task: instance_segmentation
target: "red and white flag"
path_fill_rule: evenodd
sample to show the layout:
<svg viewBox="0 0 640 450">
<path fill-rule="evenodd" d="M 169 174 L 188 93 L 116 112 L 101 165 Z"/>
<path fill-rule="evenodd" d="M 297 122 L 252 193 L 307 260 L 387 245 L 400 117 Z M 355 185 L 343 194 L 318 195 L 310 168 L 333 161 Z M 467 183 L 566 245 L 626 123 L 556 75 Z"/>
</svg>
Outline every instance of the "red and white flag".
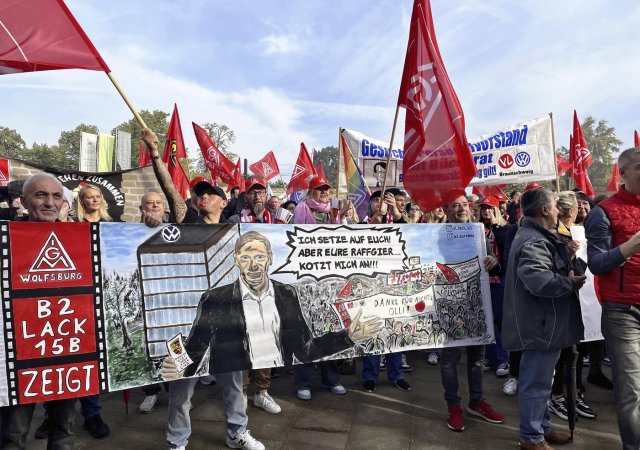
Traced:
<svg viewBox="0 0 640 450">
<path fill-rule="evenodd" d="M 316 173 L 318 177 L 323 179 L 327 180 L 327 178 L 324 171 L 322 163 L 318 163 L 315 168 Z"/>
<path fill-rule="evenodd" d="M 634 147 L 640 147 L 640 136 L 637 131 L 634 130 Z"/>
<path fill-rule="evenodd" d="M 574 109 L 573 134 L 573 144 L 570 150 L 570 160 L 572 164 L 572 177 L 574 178 L 577 187 L 590 197 L 594 197 L 595 193 L 587 173 L 587 169 L 593 163 L 590 151 L 582 130 L 576 111 Z"/>
<path fill-rule="evenodd" d="M 273 151 L 269 151 L 263 158 L 255 163 L 250 165 L 249 167 L 252 173 L 262 176 L 266 180 L 264 181 L 269 181 L 280 173 L 279 167 Z"/>
<path fill-rule="evenodd" d="M 167 164 L 168 171 L 174 185 L 183 198 L 187 198 L 189 194 L 189 180 L 180 162 L 181 159 L 186 157 L 186 152 L 176 103 L 174 108 L 166 138 L 165 146 L 162 158 L 162 161 Z"/>
<path fill-rule="evenodd" d="M 65 4 L 62 0 L 1 0 L 0 5 L 0 75 L 14 73 L 74 68 L 110 72 L 109 68 Z"/>
<path fill-rule="evenodd" d="M 210 173 L 213 181 L 219 177 L 227 184 L 235 182 L 234 173 L 237 166 L 225 156 L 217 147 L 205 129 L 201 127 L 194 122 L 192 122 L 195 135 L 199 146 L 202 152 L 205 165 Z"/>
<path fill-rule="evenodd" d="M 430 211 L 464 194 L 464 190 L 477 171 L 466 139 L 463 111 L 447 73 L 437 44 L 429 0 L 415 0 L 411 21 L 408 45 L 397 105 L 406 109 L 403 169 L 403 184 L 412 199 L 425 211 Z"/>
<path fill-rule="evenodd" d="M 242 174 L 241 162 L 241 158 L 238 158 L 233 174 L 233 182 L 229 183 L 227 187 L 227 192 L 231 191 L 234 187 L 238 187 L 240 192 L 245 192 L 245 180 Z"/>
<path fill-rule="evenodd" d="M 619 170 L 617 162 L 616 164 L 615 162 L 612 169 L 612 173 L 609 181 L 608 182 L 606 189 L 607 192 L 617 192 L 619 188 L 619 186 L 621 179 Z"/>
<path fill-rule="evenodd" d="M 300 150 L 286 193 L 289 195 L 294 192 L 306 190 L 309 188 L 309 184 L 312 179 L 317 176 L 313 163 L 304 143 L 301 143 Z"/>
<path fill-rule="evenodd" d="M 565 160 L 560 154 L 556 153 L 558 176 L 562 176 L 563 175 L 572 168 L 572 166 L 571 162 Z M 572 138 L 570 138 L 570 141 L 572 141 Z M 570 148 L 572 144 L 570 142 Z"/>
</svg>

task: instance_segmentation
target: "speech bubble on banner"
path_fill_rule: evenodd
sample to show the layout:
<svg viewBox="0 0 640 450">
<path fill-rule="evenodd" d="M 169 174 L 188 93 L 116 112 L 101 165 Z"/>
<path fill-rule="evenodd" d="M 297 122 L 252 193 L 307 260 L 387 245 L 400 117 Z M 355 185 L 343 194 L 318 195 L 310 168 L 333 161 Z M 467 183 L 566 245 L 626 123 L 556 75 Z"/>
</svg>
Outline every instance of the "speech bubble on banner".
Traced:
<svg viewBox="0 0 640 450">
<path fill-rule="evenodd" d="M 291 273 L 300 278 L 307 276 L 319 280 L 330 277 L 348 278 L 355 275 L 370 276 L 405 270 L 405 262 L 408 258 L 405 252 L 405 242 L 398 227 L 381 226 L 371 227 L 354 227 L 341 226 L 337 227 L 322 227 L 311 229 L 295 228 L 287 233 L 289 239 L 287 244 L 291 249 L 286 262 L 272 273 L 275 274 Z"/>
</svg>

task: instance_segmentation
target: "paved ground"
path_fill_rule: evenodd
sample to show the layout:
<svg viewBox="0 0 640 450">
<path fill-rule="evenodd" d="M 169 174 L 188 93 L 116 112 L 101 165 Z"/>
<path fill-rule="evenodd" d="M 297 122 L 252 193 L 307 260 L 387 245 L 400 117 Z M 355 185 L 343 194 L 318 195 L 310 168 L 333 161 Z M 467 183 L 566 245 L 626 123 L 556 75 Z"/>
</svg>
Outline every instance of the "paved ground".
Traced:
<svg viewBox="0 0 640 450">
<path fill-rule="evenodd" d="M 248 411 L 250 432 L 270 449 L 518 449 L 517 397 L 506 397 L 501 390 L 503 380 L 485 371 L 485 390 L 487 400 L 507 418 L 504 425 L 495 425 L 467 417 L 465 432 L 454 433 L 446 427 L 446 411 L 438 368 L 427 365 L 420 352 L 411 352 L 408 356 L 414 370 L 406 377 L 414 390 L 405 394 L 382 379 L 375 394 L 362 392 L 359 374 L 342 377 L 343 384 L 350 390 L 346 396 L 336 396 L 326 391 L 316 390 L 311 401 L 303 402 L 294 397 L 293 377 L 280 368 L 281 377 L 274 379 L 270 391 L 284 411 L 276 417 L 250 405 Z M 166 448 L 164 437 L 166 418 L 167 394 L 163 392 L 154 412 L 147 415 L 138 414 L 137 407 L 145 395 L 138 389 L 131 396 L 130 412 L 126 415 L 121 392 L 102 396 L 103 418 L 112 428 L 112 435 L 104 440 L 94 440 L 82 427 L 82 418 L 77 419 L 77 448 L 99 450 L 103 449 L 140 450 Z M 596 420 L 583 419 L 578 423 L 573 444 L 563 448 L 572 449 L 615 449 L 621 447 L 614 412 L 613 393 L 588 385 L 587 401 L 600 414 Z M 225 428 L 219 389 L 198 385 L 193 401 L 192 420 L 193 430 L 188 449 L 224 449 Z M 45 449 L 45 442 L 29 439 L 29 449 Z M 552 416 L 553 425 L 566 430 L 567 423 Z M 41 422 L 42 408 L 38 407 L 32 429 Z M 467 390 L 465 377 L 460 377 L 463 399 Z M 460 373 L 467 373 L 462 366 Z"/>
</svg>

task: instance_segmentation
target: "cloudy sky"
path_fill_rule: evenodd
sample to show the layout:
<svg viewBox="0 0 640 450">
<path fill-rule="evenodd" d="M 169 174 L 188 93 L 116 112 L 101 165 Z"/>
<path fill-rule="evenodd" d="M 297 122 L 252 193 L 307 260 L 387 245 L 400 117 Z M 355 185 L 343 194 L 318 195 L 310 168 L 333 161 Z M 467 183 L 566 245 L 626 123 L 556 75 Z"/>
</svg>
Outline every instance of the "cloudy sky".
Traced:
<svg viewBox="0 0 640 450">
<path fill-rule="evenodd" d="M 197 149 L 189 122 L 222 122 L 235 131 L 238 140 L 232 150 L 253 162 L 274 149 L 283 172 L 289 174 L 302 140 L 311 149 L 336 144 L 339 125 L 385 141 L 389 139 L 405 54 L 412 0 L 346 0 L 342 2 L 274 0 L 65 0 L 137 108 L 171 111 L 174 101 L 178 104 L 188 148 Z M 492 0 L 488 2 L 432 0 L 433 16 L 442 56 L 465 113 L 469 139 L 553 111 L 557 145 L 567 145 L 574 107 L 580 118 L 590 115 L 609 121 L 626 147 L 632 144 L 633 130 L 639 128 L 640 55 L 637 28 L 640 17 L 640 3 L 635 1 L 575 0 Z M 19 130 L 26 142 L 56 143 L 61 131 L 72 129 L 80 123 L 92 123 L 107 132 L 132 116 L 104 73 L 68 70 L 0 76 L 0 125 Z M 396 142 L 401 142 L 404 124 L 400 124 Z"/>
</svg>

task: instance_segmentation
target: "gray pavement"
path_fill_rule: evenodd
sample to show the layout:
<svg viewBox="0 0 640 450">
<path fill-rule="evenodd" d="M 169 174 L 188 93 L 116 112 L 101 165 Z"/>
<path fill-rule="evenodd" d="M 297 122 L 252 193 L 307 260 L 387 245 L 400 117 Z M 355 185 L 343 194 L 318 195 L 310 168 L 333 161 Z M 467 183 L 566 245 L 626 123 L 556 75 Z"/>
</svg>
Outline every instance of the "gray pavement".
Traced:
<svg viewBox="0 0 640 450">
<path fill-rule="evenodd" d="M 293 377 L 280 368 L 280 377 L 273 380 L 270 392 L 282 407 L 282 414 L 270 415 L 250 404 L 248 411 L 251 434 L 263 442 L 268 449 L 518 449 L 517 397 L 507 397 L 502 392 L 503 379 L 485 371 L 484 386 L 486 400 L 507 418 L 504 424 L 494 425 L 466 415 L 466 431 L 457 434 L 446 427 L 446 410 L 438 367 L 428 366 L 420 351 L 407 354 L 414 371 L 405 377 L 414 389 L 410 392 L 402 392 L 388 383 L 383 371 L 375 393 L 365 393 L 361 387 L 360 371 L 363 365 L 359 362 L 356 375 L 342 376 L 342 382 L 349 391 L 347 395 L 337 396 L 318 387 L 313 393 L 312 400 L 305 402 L 297 399 L 294 392 Z M 102 440 L 95 440 L 82 428 L 83 418 L 76 418 L 77 448 L 96 450 L 106 449 L 141 450 L 166 448 L 164 435 L 165 431 L 168 395 L 163 391 L 154 411 L 146 415 L 138 414 L 137 407 L 145 396 L 140 389 L 131 392 L 130 412 L 126 415 L 122 392 L 102 395 L 103 418 L 111 426 L 112 436 Z M 617 428 L 612 392 L 587 384 L 587 402 L 599 413 L 596 420 L 581 419 L 577 425 L 574 443 L 562 448 L 573 449 L 621 449 Z M 225 449 L 225 425 L 219 388 L 198 385 L 193 399 L 192 434 L 188 449 Z M 463 399 L 467 398 L 466 368 L 460 363 L 460 386 Z M 46 449 L 46 443 L 29 438 L 28 449 Z M 42 408 L 37 407 L 31 431 L 42 421 Z M 552 423 L 558 428 L 567 431 L 567 423 L 552 415 Z M 314 380 L 319 384 L 319 374 Z"/>
</svg>

